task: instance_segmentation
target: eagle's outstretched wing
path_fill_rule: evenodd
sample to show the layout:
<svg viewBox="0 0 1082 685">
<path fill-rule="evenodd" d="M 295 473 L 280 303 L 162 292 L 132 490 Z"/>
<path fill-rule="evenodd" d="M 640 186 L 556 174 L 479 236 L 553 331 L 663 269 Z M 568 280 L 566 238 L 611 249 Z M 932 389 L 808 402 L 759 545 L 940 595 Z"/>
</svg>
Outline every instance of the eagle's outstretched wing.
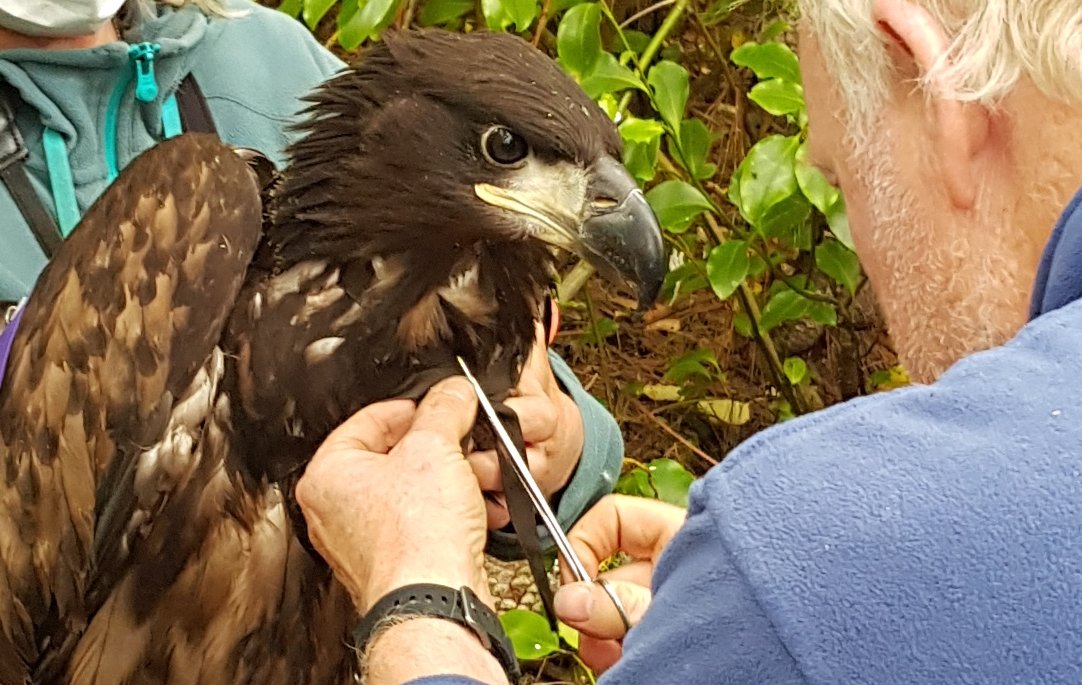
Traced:
<svg viewBox="0 0 1082 685">
<path fill-rule="evenodd" d="M 76 644 L 110 593 L 136 546 L 183 545 L 183 540 L 152 540 L 152 518 L 196 467 L 177 458 L 186 452 L 169 444 L 194 440 L 203 431 L 209 391 L 224 362 L 216 346 L 261 234 L 261 205 L 255 178 L 243 160 L 211 136 L 186 135 L 161 144 L 136 159 L 93 206 L 41 276 L 22 316 L 0 392 L 0 627 L 0 683 L 52 680 Z M 168 578 L 145 577 L 141 591 L 153 595 Z M 158 568 L 166 576 L 178 569 Z"/>
</svg>

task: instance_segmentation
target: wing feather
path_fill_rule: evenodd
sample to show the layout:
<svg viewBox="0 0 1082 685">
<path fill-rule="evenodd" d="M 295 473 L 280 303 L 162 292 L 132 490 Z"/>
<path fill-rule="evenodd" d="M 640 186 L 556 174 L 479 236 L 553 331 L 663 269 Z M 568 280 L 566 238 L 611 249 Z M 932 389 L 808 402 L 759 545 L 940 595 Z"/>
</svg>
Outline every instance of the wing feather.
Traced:
<svg viewBox="0 0 1082 685">
<path fill-rule="evenodd" d="M 135 491 L 137 459 L 163 438 L 174 400 L 183 396 L 214 351 L 261 233 L 261 207 L 256 181 L 244 162 L 212 136 L 186 135 L 165 142 L 137 158 L 93 206 L 41 276 L 23 315 L 0 394 L 0 458 L 4 471 L 0 499 L 0 683 L 28 683 L 41 659 L 72 647 L 71 636 L 80 634 L 126 563 L 125 531 L 139 510 L 147 506 Z"/>
</svg>

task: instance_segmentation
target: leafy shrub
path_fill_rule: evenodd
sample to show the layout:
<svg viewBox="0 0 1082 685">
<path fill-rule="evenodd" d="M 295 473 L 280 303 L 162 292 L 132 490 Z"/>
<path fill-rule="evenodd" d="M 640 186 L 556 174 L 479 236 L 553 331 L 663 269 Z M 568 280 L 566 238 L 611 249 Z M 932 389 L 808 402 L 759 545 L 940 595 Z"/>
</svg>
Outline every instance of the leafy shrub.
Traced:
<svg viewBox="0 0 1082 685">
<path fill-rule="evenodd" d="M 480 28 L 517 33 L 552 53 L 564 70 L 615 120 L 624 143 L 624 163 L 643 188 L 660 221 L 671 250 L 671 267 L 662 295 L 668 305 L 709 293 L 732 312 L 731 325 L 736 335 L 755 342 L 769 372 L 768 396 L 774 422 L 820 407 L 816 372 L 802 356 L 785 356 L 773 337 L 779 330 L 801 322 L 828 328 L 848 320 L 864 279 L 852 247 L 843 197 L 807 160 L 807 119 L 798 58 L 784 40 L 790 27 L 781 19 L 766 24 L 754 42 L 726 24 L 744 0 L 717 0 L 708 7 L 695 7 L 686 0 L 663 0 L 637 12 L 592 0 L 283 0 L 278 8 L 302 20 L 339 53 L 355 50 L 391 26 L 438 26 L 467 32 Z M 742 96 L 759 108 L 767 125 L 736 167 L 717 147 L 718 127 L 708 118 L 688 115 L 693 96 L 692 76 L 682 62 L 679 30 L 689 29 L 712 45 L 717 58 L 754 75 L 756 81 Z M 728 373 L 712 350 L 695 344 L 668 361 L 663 378 L 622 388 L 632 397 L 687 407 L 708 421 L 742 427 L 753 418 L 748 403 L 711 391 Z M 648 461 L 629 459 L 617 491 L 685 505 L 693 476 L 678 460 L 663 458 Z M 553 635 L 542 618 L 523 612 L 509 612 L 503 618 L 521 656 L 546 661 L 563 654 L 573 662 L 569 679 L 593 682 L 588 670 L 575 666 L 573 631 Z M 604 349 L 620 332 L 613 318 L 592 316 L 579 343 Z M 569 308 L 589 274 L 589 266 L 577 264 L 566 273 L 558 294 Z M 904 371 L 896 367 L 871 374 L 865 381 L 866 392 L 907 383 Z M 694 440 L 672 435 L 695 451 Z"/>
</svg>

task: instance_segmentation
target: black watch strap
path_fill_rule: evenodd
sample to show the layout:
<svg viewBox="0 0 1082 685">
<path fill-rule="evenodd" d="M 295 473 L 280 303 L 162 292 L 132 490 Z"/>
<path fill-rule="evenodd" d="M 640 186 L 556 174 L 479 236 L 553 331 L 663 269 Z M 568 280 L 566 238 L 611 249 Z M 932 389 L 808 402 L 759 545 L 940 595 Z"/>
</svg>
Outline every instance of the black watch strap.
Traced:
<svg viewBox="0 0 1082 685">
<path fill-rule="evenodd" d="M 436 584 L 415 584 L 400 588 L 388 594 L 378 601 L 361 620 L 354 632 L 354 645 L 362 653 L 376 628 L 385 619 L 396 616 L 422 616 L 448 619 L 466 627 L 477 635 L 483 646 L 494 655 L 513 683 L 520 677 L 521 672 L 510 640 L 504 631 L 496 614 L 484 604 L 470 588 L 463 587 L 456 590 L 450 587 Z"/>
</svg>

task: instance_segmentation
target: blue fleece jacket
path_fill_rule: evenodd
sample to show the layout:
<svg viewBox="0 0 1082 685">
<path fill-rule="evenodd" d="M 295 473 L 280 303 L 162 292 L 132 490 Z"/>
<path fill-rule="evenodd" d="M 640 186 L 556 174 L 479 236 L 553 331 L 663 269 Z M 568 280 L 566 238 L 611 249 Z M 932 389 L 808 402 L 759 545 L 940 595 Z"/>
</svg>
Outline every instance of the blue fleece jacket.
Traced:
<svg viewBox="0 0 1082 685">
<path fill-rule="evenodd" d="M 1007 345 L 963 359 L 934 383 L 852 401 L 763 432 L 743 444 L 692 488 L 687 523 L 664 554 L 654 576 L 654 601 L 643 622 L 628 634 L 622 659 L 599 684 L 799 684 L 1082 683 L 1082 414 L 1078 393 L 1082 362 L 1082 192 L 1058 224 L 1040 267 L 1031 322 Z M 465 685 L 469 679 L 446 677 L 415 681 L 415 685 Z"/>
<path fill-rule="evenodd" d="M 192 6 L 179 9 L 158 5 L 152 15 L 142 19 L 118 42 L 87 50 L 47 51 L 25 49 L 0 51 L 0 78 L 18 91 L 22 103 L 15 118 L 30 153 L 27 166 L 33 184 L 50 212 L 54 209 L 42 139 L 46 125 L 60 134 L 66 144 L 79 211 L 85 211 L 110 182 L 110 167 L 120 169 L 163 137 L 162 105 L 189 72 L 194 75 L 212 112 L 219 134 L 229 144 L 261 150 L 281 166 L 284 162 L 284 149 L 292 138 L 287 126 L 295 121 L 302 97 L 344 64 L 318 44 L 301 24 L 280 13 L 244 0 L 226 0 L 225 5 L 232 18 L 209 18 Z M 571 525 L 591 504 L 614 487 L 623 460 L 623 444 L 619 429 L 609 412 L 584 390 L 569 368 L 555 354 L 550 354 L 554 373 L 580 409 L 585 427 L 585 445 L 577 470 L 560 499 L 556 514 L 563 525 Z M 20 299 L 30 291 L 46 261 L 43 253 L 5 189 L 0 185 L 0 301 Z M 159 90 L 156 97 L 145 103 L 135 97 L 130 43 L 149 42 L 160 46 L 151 72 Z M 510 536 L 495 534 L 493 551 L 511 554 Z"/>
</svg>

